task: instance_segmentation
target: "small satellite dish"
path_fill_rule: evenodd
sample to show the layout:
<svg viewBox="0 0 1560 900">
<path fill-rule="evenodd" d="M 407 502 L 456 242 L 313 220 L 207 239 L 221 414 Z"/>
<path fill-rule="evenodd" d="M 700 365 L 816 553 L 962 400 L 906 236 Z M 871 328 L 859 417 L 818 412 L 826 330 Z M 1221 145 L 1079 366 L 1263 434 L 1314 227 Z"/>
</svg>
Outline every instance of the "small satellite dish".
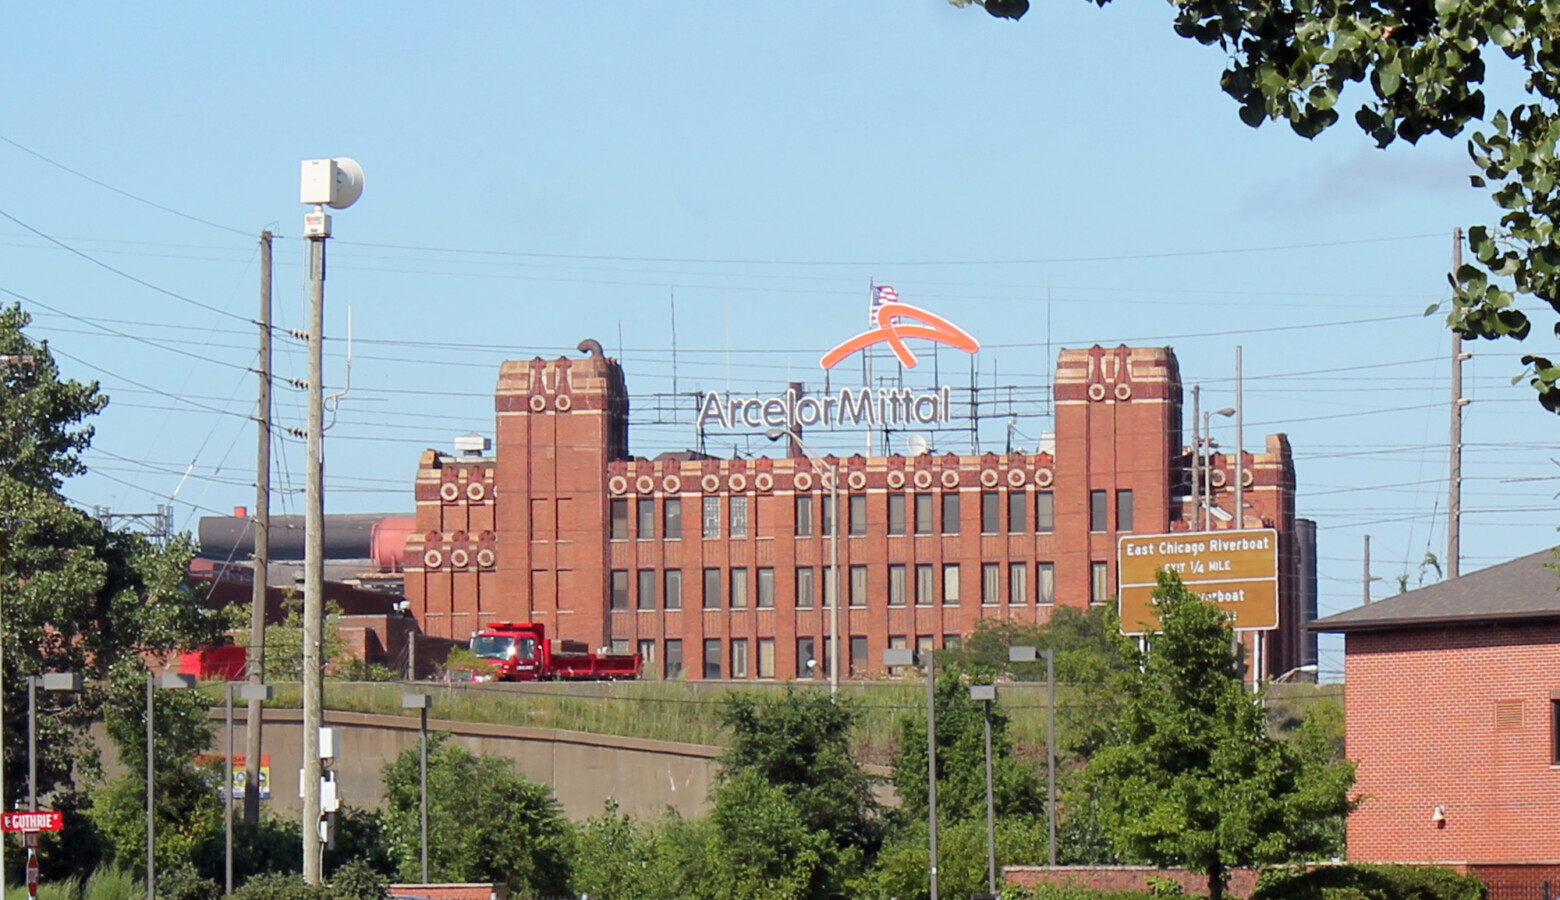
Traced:
<svg viewBox="0 0 1560 900">
<path fill-rule="evenodd" d="M 361 166 L 355 159 L 348 157 L 335 158 L 335 188 L 332 193 L 332 198 L 328 205 L 336 209 L 344 209 L 354 204 L 361 196 L 365 183 L 365 175 Z"/>
<path fill-rule="evenodd" d="M 906 443 L 908 451 L 911 456 L 918 456 L 925 455 L 928 451 L 929 447 L 927 439 L 923 436 L 918 434 L 909 434 L 906 439 Z"/>
</svg>

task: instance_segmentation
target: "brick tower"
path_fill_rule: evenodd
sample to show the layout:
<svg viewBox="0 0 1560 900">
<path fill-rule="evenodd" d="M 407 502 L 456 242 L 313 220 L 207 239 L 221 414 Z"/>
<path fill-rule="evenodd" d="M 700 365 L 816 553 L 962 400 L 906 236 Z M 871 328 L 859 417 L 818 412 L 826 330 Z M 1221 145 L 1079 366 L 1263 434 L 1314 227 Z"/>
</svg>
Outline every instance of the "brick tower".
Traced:
<svg viewBox="0 0 1560 900">
<path fill-rule="evenodd" d="M 554 635 L 599 646 L 608 643 L 607 608 L 609 587 L 607 557 L 608 523 L 607 463 L 628 456 L 628 397 L 621 365 L 605 357 L 598 342 L 589 339 L 579 344 L 585 358 L 504 362 L 497 384 L 496 487 L 500 500 L 498 509 L 497 602 L 484 611 L 483 621 L 506 619 L 536 621 L 546 624 Z"/>
<path fill-rule="evenodd" d="M 1172 516 L 1179 519 L 1181 509 L 1170 502 L 1183 452 L 1181 425 L 1182 388 L 1177 360 L 1169 348 L 1097 347 L 1060 351 L 1054 388 L 1056 432 L 1056 532 L 1083 537 L 1058 543 L 1057 592 L 1059 602 L 1074 605 L 1102 602 L 1116 595 L 1117 536 L 1122 533 L 1163 533 L 1172 530 Z"/>
</svg>

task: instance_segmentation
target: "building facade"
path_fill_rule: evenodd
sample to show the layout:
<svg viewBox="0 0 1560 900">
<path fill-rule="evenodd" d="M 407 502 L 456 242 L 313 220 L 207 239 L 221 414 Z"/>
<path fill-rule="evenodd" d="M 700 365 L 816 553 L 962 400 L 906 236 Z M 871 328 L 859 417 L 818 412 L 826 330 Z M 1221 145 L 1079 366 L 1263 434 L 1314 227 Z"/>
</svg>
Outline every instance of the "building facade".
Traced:
<svg viewBox="0 0 1560 900">
<path fill-rule="evenodd" d="M 1555 551 L 1544 551 L 1319 620 L 1315 629 L 1345 634 L 1347 756 L 1358 763 L 1355 791 L 1361 804 L 1348 820 L 1349 857 L 1362 862 L 1469 864 L 1488 881 L 1491 873 L 1533 889 L 1555 878 L 1560 852 L 1560 623 L 1560 577 L 1553 569 Z"/>
<path fill-rule="evenodd" d="M 629 455 L 627 383 L 621 366 L 588 341 L 584 357 L 505 362 L 496 390 L 496 437 L 492 456 L 423 453 L 416 480 L 417 527 L 406 543 L 405 591 L 412 612 L 429 635 L 464 638 L 486 621 L 541 621 L 557 636 L 644 654 L 646 676 L 735 679 L 807 678 L 827 675 L 830 585 L 830 478 L 838 472 L 841 675 L 876 674 L 884 648 L 941 648 L 957 643 L 984 618 L 1044 623 L 1058 605 L 1081 607 L 1114 601 L 1118 536 L 1192 530 L 1194 518 L 1212 518 L 1215 528 L 1235 528 L 1233 457 L 1207 455 L 1213 517 L 1194 517 L 1189 495 L 1191 454 L 1182 437 L 1182 388 L 1177 360 L 1170 348 L 1094 348 L 1060 351 L 1054 383 L 1054 450 L 1035 453 L 807 458 L 795 446 L 775 457 L 718 459 L 687 452 L 648 459 Z M 1304 634 L 1294 507 L 1295 473 L 1286 437 L 1272 434 L 1261 452 L 1245 454 L 1244 525 L 1279 531 L 1281 628 L 1269 635 L 1264 668 L 1277 673 L 1300 664 Z"/>
</svg>

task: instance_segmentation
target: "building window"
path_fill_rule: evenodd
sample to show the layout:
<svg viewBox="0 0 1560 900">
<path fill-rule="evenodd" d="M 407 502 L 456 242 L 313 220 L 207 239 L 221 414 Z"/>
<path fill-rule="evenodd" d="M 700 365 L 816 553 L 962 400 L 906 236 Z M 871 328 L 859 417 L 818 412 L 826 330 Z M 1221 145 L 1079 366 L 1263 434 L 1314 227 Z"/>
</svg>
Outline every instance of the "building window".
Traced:
<svg viewBox="0 0 1560 900">
<path fill-rule="evenodd" d="M 611 502 L 611 516 L 610 535 L 612 540 L 628 540 L 629 532 L 628 502 L 626 498 L 613 498 Z"/>
<path fill-rule="evenodd" d="M 833 530 L 835 499 L 832 495 L 821 498 L 820 505 L 822 512 L 820 524 L 821 534 L 826 535 L 833 535 Z"/>
<path fill-rule="evenodd" d="M 680 539 L 682 530 L 682 499 L 673 497 L 665 499 L 663 509 L 663 534 L 665 539 Z"/>
<path fill-rule="evenodd" d="M 903 606 L 907 604 L 907 567 L 903 564 L 890 564 L 889 569 L 889 595 L 888 602 L 890 606 Z"/>
<path fill-rule="evenodd" d="M 681 639 L 670 639 L 665 642 L 665 679 L 680 679 L 683 675 L 683 648 Z"/>
<path fill-rule="evenodd" d="M 731 640 L 731 678 L 736 679 L 744 679 L 749 677 L 748 664 L 748 638 L 736 638 Z"/>
<path fill-rule="evenodd" d="M 610 574 L 611 593 L 610 598 L 610 608 L 614 611 L 625 611 L 630 608 L 629 593 L 629 574 L 627 570 L 612 570 Z"/>
<path fill-rule="evenodd" d="M 1123 532 L 1131 532 L 1133 528 L 1134 504 L 1132 489 L 1117 490 L 1116 497 L 1116 514 L 1117 530 Z"/>
<path fill-rule="evenodd" d="M 958 605 L 960 601 L 960 563 L 951 563 L 943 565 L 943 601 L 945 605 Z"/>
<path fill-rule="evenodd" d="M 1094 532 L 1102 532 L 1108 530 L 1107 516 L 1108 492 L 1104 490 L 1090 490 L 1089 531 Z"/>
<path fill-rule="evenodd" d="M 730 517 L 730 526 L 729 537 L 734 538 L 747 538 L 749 521 L 748 513 L 749 505 L 749 498 L 745 496 L 732 496 L 729 501 Z"/>
<path fill-rule="evenodd" d="M 981 533 L 986 534 L 1000 533 L 1001 529 L 1000 518 L 1000 495 L 994 491 L 981 492 Z"/>
<path fill-rule="evenodd" d="M 815 639 L 811 637 L 798 637 L 797 642 L 796 665 L 796 678 L 801 679 L 810 679 L 814 677 L 818 667 L 815 652 Z"/>
<path fill-rule="evenodd" d="M 721 570 L 717 568 L 705 568 L 703 575 L 703 609 L 721 609 Z"/>
<path fill-rule="evenodd" d="M 773 608 L 775 603 L 775 575 L 774 568 L 758 568 L 757 577 L 757 591 L 756 604 L 758 608 Z"/>
<path fill-rule="evenodd" d="M 749 573 L 747 568 L 733 568 L 730 572 L 730 608 L 735 609 L 747 608 L 749 604 L 748 589 L 748 577 Z"/>
<path fill-rule="evenodd" d="M 868 576 L 867 567 L 863 565 L 852 565 L 849 570 L 850 584 L 849 604 L 853 607 L 863 607 L 867 605 L 868 599 Z"/>
<path fill-rule="evenodd" d="M 818 659 L 818 668 L 827 679 L 830 675 L 834 658 L 834 645 L 832 637 L 824 636 L 822 643 L 823 647 L 821 656 Z"/>
<path fill-rule="evenodd" d="M 796 608 L 812 608 L 815 603 L 815 569 L 811 567 L 797 567 L 796 572 Z"/>
<path fill-rule="evenodd" d="M 719 497 L 704 497 L 702 508 L 703 517 L 702 534 L 704 539 L 719 539 L 721 535 L 721 522 Z"/>
<path fill-rule="evenodd" d="M 655 673 L 657 660 L 656 649 L 656 641 L 652 639 L 643 639 L 638 641 L 637 651 L 641 658 L 642 671 L 649 673 Z"/>
<path fill-rule="evenodd" d="M 1036 521 L 1036 533 L 1050 533 L 1055 531 L 1055 515 L 1054 496 L 1051 491 L 1037 491 L 1035 495 Z"/>
<path fill-rule="evenodd" d="M 757 644 L 757 677 L 761 679 L 774 679 L 776 674 L 776 653 L 775 640 L 771 638 L 759 638 Z"/>
<path fill-rule="evenodd" d="M 854 536 L 864 536 L 867 532 L 867 496 L 860 494 L 856 494 L 849 497 L 849 535 Z"/>
<path fill-rule="evenodd" d="M 637 503 L 637 538 L 641 540 L 653 540 L 655 536 L 655 502 L 653 498 L 638 498 Z"/>
<path fill-rule="evenodd" d="M 916 605 L 932 605 L 936 603 L 935 588 L 935 570 L 933 564 L 917 564 L 916 569 L 915 601 Z"/>
<path fill-rule="evenodd" d="M 1009 604 L 1024 604 L 1028 602 L 1028 567 L 1026 563 L 1018 562 L 1009 564 Z"/>
<path fill-rule="evenodd" d="M 718 680 L 722 678 L 722 641 L 716 637 L 715 639 L 705 639 L 704 643 L 703 666 L 703 678 L 710 680 Z"/>
<path fill-rule="evenodd" d="M 1106 603 L 1110 598 L 1108 568 L 1107 562 L 1092 562 L 1091 567 L 1091 603 L 1097 604 Z"/>
<path fill-rule="evenodd" d="M 1015 490 L 1008 493 L 1008 529 L 1010 533 L 1026 533 L 1028 524 L 1027 513 L 1027 496 L 1022 490 Z"/>
<path fill-rule="evenodd" d="M 1053 562 L 1038 562 L 1036 570 L 1037 594 L 1037 602 L 1043 604 L 1053 604 L 1055 600 L 1055 575 Z"/>
<path fill-rule="evenodd" d="M 890 636 L 888 643 L 889 649 L 899 650 L 906 649 L 908 645 L 908 641 L 907 636 Z M 889 666 L 886 673 L 891 677 L 896 678 L 902 677 L 904 673 L 904 667 L 900 666 Z"/>
<path fill-rule="evenodd" d="M 907 527 L 905 495 L 901 493 L 889 493 L 888 498 L 888 535 L 905 535 Z"/>
<path fill-rule="evenodd" d="M 981 603 L 989 605 L 1000 604 L 1001 596 L 1001 563 L 984 563 L 982 567 L 982 590 Z"/>
<path fill-rule="evenodd" d="M 637 572 L 638 588 L 638 610 L 656 610 L 656 591 L 657 573 L 650 569 L 642 569 Z"/>
<path fill-rule="evenodd" d="M 935 638 L 931 635 L 921 635 L 916 637 L 916 651 L 918 658 L 924 661 L 926 654 L 932 652 L 935 647 Z"/>
<path fill-rule="evenodd" d="M 814 498 L 809 495 L 797 495 L 795 499 L 795 537 L 809 537 L 813 535 L 814 524 L 813 520 L 814 506 Z"/>
<path fill-rule="evenodd" d="M 833 607 L 837 602 L 837 594 L 839 590 L 839 585 L 834 573 L 834 566 L 823 567 L 824 591 L 824 602 L 826 607 Z"/>
<path fill-rule="evenodd" d="M 925 535 L 934 533 L 934 495 L 924 493 L 915 495 L 915 533 L 919 535 Z"/>
<path fill-rule="evenodd" d="M 614 638 L 611 640 L 610 651 L 614 654 L 625 654 L 628 652 L 629 642 L 627 638 Z"/>
<path fill-rule="evenodd" d="M 956 651 L 962 648 L 962 642 L 963 636 L 959 634 L 950 634 L 944 636 L 944 649 L 952 651 Z"/>
<path fill-rule="evenodd" d="M 664 601 L 666 610 L 681 610 L 683 597 L 682 573 L 679 568 L 665 571 L 664 582 Z"/>
<path fill-rule="evenodd" d="M 1552 737 L 1552 765 L 1560 766 L 1560 699 L 1551 699 Z"/>
<path fill-rule="evenodd" d="M 865 677 L 869 672 L 870 664 L 867 636 L 851 636 L 849 646 L 850 658 L 848 664 L 848 670 L 851 676 L 856 678 Z"/>
<path fill-rule="evenodd" d="M 942 534 L 949 535 L 960 534 L 960 499 L 958 493 L 946 493 L 942 495 Z"/>
</svg>

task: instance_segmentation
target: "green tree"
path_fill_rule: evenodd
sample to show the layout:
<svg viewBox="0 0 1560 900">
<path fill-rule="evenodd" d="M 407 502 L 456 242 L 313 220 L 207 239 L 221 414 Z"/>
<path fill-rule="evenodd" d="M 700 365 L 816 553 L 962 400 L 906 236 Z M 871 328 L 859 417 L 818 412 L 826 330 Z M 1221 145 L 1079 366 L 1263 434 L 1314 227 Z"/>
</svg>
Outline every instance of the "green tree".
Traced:
<svg viewBox="0 0 1560 900">
<path fill-rule="evenodd" d="M 1228 60 L 1219 84 L 1239 105 L 1239 118 L 1253 128 L 1271 120 L 1286 120 L 1297 134 L 1310 139 L 1340 120 L 1345 88 L 1351 88 L 1354 122 L 1383 149 L 1398 140 L 1414 143 L 1429 135 L 1459 136 L 1476 118 L 1488 124 L 1471 135 L 1466 149 L 1481 174 L 1472 177 L 1473 187 L 1487 190 L 1500 211 L 1498 227 L 1474 226 L 1467 231 L 1473 259 L 1451 276 L 1455 292 L 1447 318 L 1448 325 L 1468 337 L 1524 339 L 1533 323 L 1518 306 L 1519 298 L 1533 297 L 1560 313 L 1560 157 L 1555 150 L 1560 128 L 1560 36 L 1552 24 L 1560 14 L 1551 0 L 1359 0 L 1306 4 L 1275 0 L 1173 0 L 1176 34 L 1218 49 Z M 1486 117 L 1486 66 L 1503 60 L 1522 82 L 1525 100 Z M 1542 406 L 1560 413 L 1560 367 L 1541 355 L 1522 358 Z M 1026 0 L 983 0 L 987 10 L 1017 18 L 1027 7 Z M 949 0 L 966 7 L 972 0 Z"/>
<path fill-rule="evenodd" d="M 949 823 L 969 819 L 985 820 L 985 776 L 984 703 L 969 699 L 968 678 L 957 670 L 939 670 L 936 692 L 938 820 Z M 1044 787 L 1031 765 L 1015 757 L 1007 732 L 1009 720 L 998 701 L 992 709 L 993 782 L 994 807 L 999 817 L 1043 816 L 1045 811 Z M 925 716 L 909 715 L 903 719 L 893 765 L 893 782 L 901 802 L 900 814 L 906 821 L 925 821 L 928 810 L 927 775 L 927 737 Z"/>
<path fill-rule="evenodd" d="M 568 892 L 569 875 L 567 857 L 573 833 L 550 789 L 515 772 L 511 759 L 475 755 L 461 747 L 449 744 L 447 733 L 430 737 L 428 770 L 429 876 L 433 881 L 507 882 L 513 891 L 554 897 Z M 391 852 L 398 864 L 401 881 L 420 881 L 420 791 L 419 750 L 414 745 L 402 753 L 381 772 L 387 800 L 385 830 Z"/>
<path fill-rule="evenodd" d="M 221 633 L 226 623 L 185 586 L 184 575 L 194 549 L 186 536 L 159 547 L 140 535 L 111 531 L 65 501 L 59 492 L 65 479 L 86 471 L 81 458 L 93 435 L 89 420 L 108 403 L 95 384 L 63 379 L 48 347 L 25 334 L 30 318 L 15 305 L 0 308 L 0 596 L 3 600 L 5 715 L 3 727 L 12 734 L 26 731 L 26 676 L 46 671 L 74 671 L 86 677 L 88 690 L 69 697 L 41 696 L 37 790 L 51 805 L 78 810 L 89 805 L 73 779 L 95 777 L 100 767 L 86 735 L 87 723 L 101 715 L 117 740 L 144 721 L 143 705 L 124 702 L 130 695 L 141 696 L 144 655 L 160 656 L 210 640 Z M 45 844 L 42 860 L 47 877 L 91 867 L 110 849 L 99 842 L 86 816 L 72 816 L 61 839 Z M 26 748 L 23 742 L 7 742 L 4 760 L 6 795 L 0 802 L 8 808 L 26 791 Z M 122 742 L 121 755 L 136 755 Z"/>
<path fill-rule="evenodd" d="M 818 900 L 841 895 L 845 877 L 856 872 L 860 858 L 848 850 L 843 853 L 828 830 L 810 828 L 802 809 L 781 786 L 768 783 L 758 770 L 750 768 L 723 780 L 714 797 L 704 882 L 698 889 L 698 895 L 713 900 Z"/>
<path fill-rule="evenodd" d="M 794 804 L 807 830 L 827 832 L 839 847 L 873 852 L 881 837 L 879 809 L 871 793 L 871 779 L 851 755 L 850 735 L 861 714 L 850 701 L 837 701 L 819 690 L 797 690 L 790 686 L 778 697 L 760 699 L 752 693 L 733 693 L 724 700 L 716 718 L 730 733 L 731 743 L 720 759 L 723 783 L 750 771 L 779 790 Z"/>
<path fill-rule="evenodd" d="M 1353 807 L 1347 796 L 1355 774 L 1351 763 L 1330 761 L 1325 740 L 1289 744 L 1268 735 L 1261 698 L 1248 692 L 1239 677 L 1224 614 L 1183 587 L 1176 575 L 1161 572 L 1155 593 L 1162 631 L 1151 636 L 1151 648 L 1138 673 L 1126 679 L 1127 695 L 1115 742 L 1095 754 L 1086 771 L 1102 824 L 1121 855 L 1162 865 L 1181 865 L 1207 875 L 1211 898 L 1221 900 L 1227 870 L 1236 866 L 1284 862 L 1334 849 L 1323 820 L 1341 820 Z"/>
</svg>

